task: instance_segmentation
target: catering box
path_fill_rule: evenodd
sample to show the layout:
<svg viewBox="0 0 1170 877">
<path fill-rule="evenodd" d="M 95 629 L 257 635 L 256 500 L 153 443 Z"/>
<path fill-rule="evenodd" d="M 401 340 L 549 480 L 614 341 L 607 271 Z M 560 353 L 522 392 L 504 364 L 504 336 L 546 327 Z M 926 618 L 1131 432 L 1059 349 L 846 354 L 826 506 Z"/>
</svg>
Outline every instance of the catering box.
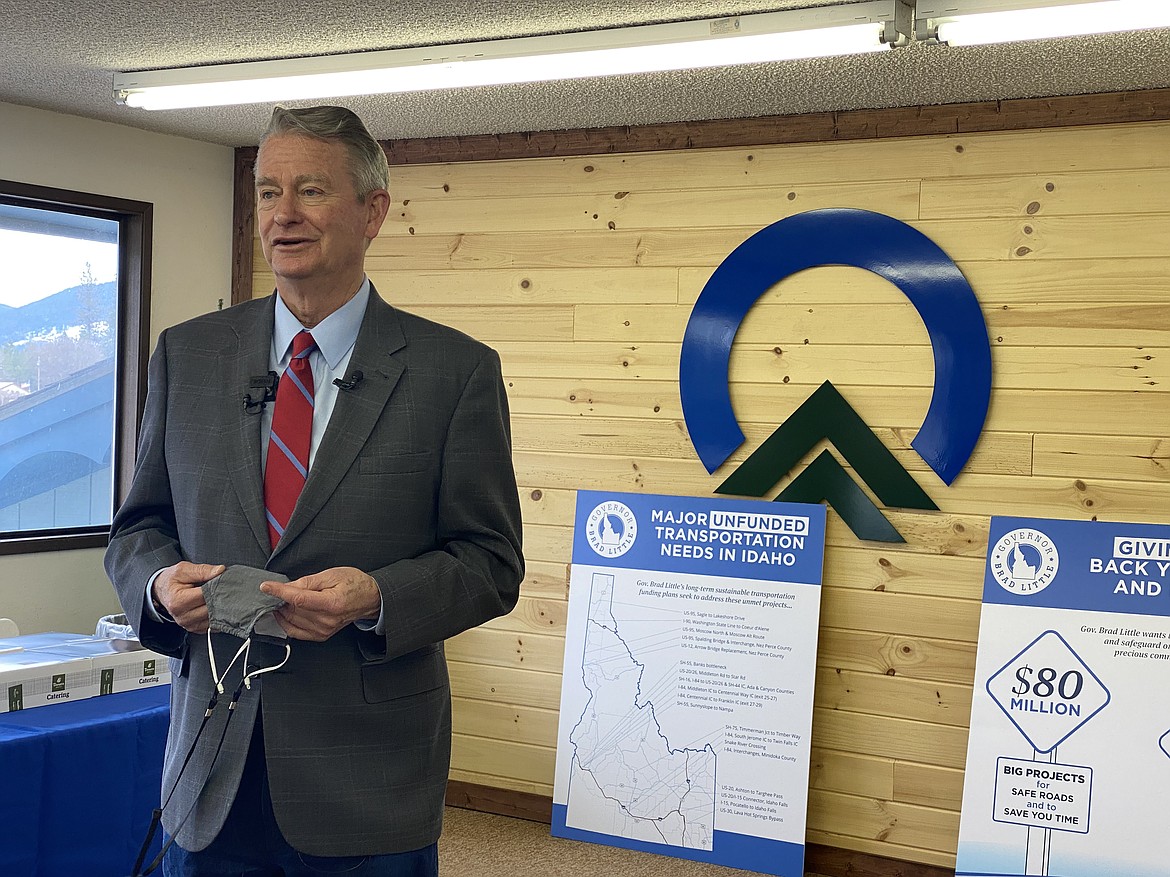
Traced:
<svg viewBox="0 0 1170 877">
<path fill-rule="evenodd" d="M 98 690 L 91 660 L 85 657 L 72 657 L 34 649 L 17 651 L 0 654 L 0 691 L 5 695 L 0 702 L 0 712 L 9 712 L 64 701 L 83 699 L 95 696 Z"/>
<path fill-rule="evenodd" d="M 142 648 L 136 641 L 91 638 L 38 648 L 37 653 L 52 654 L 65 658 L 86 658 L 90 660 L 97 686 L 96 695 L 104 695 L 170 683 L 169 663 L 166 656 Z"/>
<path fill-rule="evenodd" d="M 167 657 L 144 648 L 135 640 L 91 637 L 78 634 L 49 633 L 7 638 L 0 641 L 0 705 L 0 713 L 165 684 L 171 682 Z"/>
</svg>

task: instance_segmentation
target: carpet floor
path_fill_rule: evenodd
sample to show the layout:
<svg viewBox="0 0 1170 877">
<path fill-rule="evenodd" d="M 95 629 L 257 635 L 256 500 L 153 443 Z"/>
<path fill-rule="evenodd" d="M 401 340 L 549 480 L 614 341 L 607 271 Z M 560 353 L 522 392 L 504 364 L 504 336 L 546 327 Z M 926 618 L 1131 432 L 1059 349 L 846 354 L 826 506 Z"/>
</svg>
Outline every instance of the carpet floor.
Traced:
<svg viewBox="0 0 1170 877">
<path fill-rule="evenodd" d="M 447 807 L 443 834 L 439 843 L 440 877 L 596 877 L 755 877 L 757 873 L 594 844 L 551 837 L 547 824 L 463 809 Z"/>
</svg>

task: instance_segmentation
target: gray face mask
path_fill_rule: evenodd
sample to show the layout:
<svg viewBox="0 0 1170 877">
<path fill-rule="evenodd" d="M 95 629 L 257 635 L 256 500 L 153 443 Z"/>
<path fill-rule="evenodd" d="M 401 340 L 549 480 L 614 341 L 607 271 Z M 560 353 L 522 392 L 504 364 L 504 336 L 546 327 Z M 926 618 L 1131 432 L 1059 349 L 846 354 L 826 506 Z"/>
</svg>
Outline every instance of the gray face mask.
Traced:
<svg viewBox="0 0 1170 877">
<path fill-rule="evenodd" d="M 241 565 L 231 565 L 222 574 L 202 584 L 202 588 L 209 615 L 208 654 L 213 679 L 220 694 L 224 693 L 224 681 L 232 668 L 242 657 L 244 670 L 242 684 L 248 688 L 255 677 L 282 668 L 292 653 L 286 635 L 272 614 L 274 610 L 284 605 L 284 600 L 258 590 L 264 581 L 288 582 L 288 577 L 273 572 Z M 211 635 L 213 631 L 230 634 L 244 641 L 221 675 L 218 669 Z M 277 659 L 270 663 L 262 657 L 266 650 L 258 645 L 257 656 L 251 653 L 253 643 L 267 642 L 279 642 L 283 647 L 283 660 Z"/>
<path fill-rule="evenodd" d="M 241 565 L 232 565 L 219 575 L 201 585 L 208 610 L 211 629 L 245 639 L 251 636 L 253 632 L 282 639 L 287 638 L 271 613 L 285 603 L 279 598 L 259 591 L 260 584 L 265 581 L 288 582 L 288 578 L 278 573 Z"/>
</svg>

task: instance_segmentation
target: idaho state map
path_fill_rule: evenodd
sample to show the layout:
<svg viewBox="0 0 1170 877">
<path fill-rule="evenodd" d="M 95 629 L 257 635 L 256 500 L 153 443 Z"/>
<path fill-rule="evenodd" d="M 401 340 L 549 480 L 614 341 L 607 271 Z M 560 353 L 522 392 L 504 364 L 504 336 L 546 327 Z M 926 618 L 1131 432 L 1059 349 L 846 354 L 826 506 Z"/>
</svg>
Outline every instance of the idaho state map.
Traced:
<svg viewBox="0 0 1170 877">
<path fill-rule="evenodd" d="M 655 697 L 669 696 L 669 692 L 642 691 L 645 668 L 623 637 L 612 610 L 614 575 L 593 574 L 582 666 L 583 681 L 590 697 L 569 739 L 573 749 L 570 797 L 590 798 L 591 826 L 579 826 L 627 838 L 703 850 L 712 850 L 715 816 L 716 752 L 709 743 L 701 748 L 673 748 L 655 712 Z"/>
</svg>

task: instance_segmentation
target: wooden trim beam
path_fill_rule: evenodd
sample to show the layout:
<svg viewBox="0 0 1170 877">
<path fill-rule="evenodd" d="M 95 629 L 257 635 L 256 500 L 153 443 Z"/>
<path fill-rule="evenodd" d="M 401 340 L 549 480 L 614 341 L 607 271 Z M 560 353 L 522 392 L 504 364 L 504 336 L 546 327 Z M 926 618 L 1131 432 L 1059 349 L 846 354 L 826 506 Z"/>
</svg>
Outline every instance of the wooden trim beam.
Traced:
<svg viewBox="0 0 1170 877">
<path fill-rule="evenodd" d="M 807 844 L 805 850 L 805 872 L 823 877 L 953 877 L 953 871 L 935 866 L 909 862 L 816 844 Z M 449 780 L 445 804 L 450 806 L 551 824 L 552 798 L 530 793 L 493 788 L 460 781 Z"/>
<path fill-rule="evenodd" d="M 254 219 L 255 204 L 253 178 L 253 169 L 256 153 L 256 147 L 236 148 L 234 155 L 231 298 L 231 304 L 239 304 L 252 298 Z"/>
<path fill-rule="evenodd" d="M 823 877 L 954 877 L 954 870 L 868 854 L 817 844 L 805 844 L 805 872 Z"/>
<path fill-rule="evenodd" d="M 1139 91 L 896 108 L 858 110 L 800 115 L 669 123 L 639 126 L 382 141 L 391 164 L 408 164 L 508 159 L 837 141 L 1151 121 L 1170 119 L 1170 88 Z"/>
<path fill-rule="evenodd" d="M 552 798 L 532 793 L 502 789 L 449 779 L 446 794 L 446 805 L 549 824 L 552 817 Z"/>
</svg>

